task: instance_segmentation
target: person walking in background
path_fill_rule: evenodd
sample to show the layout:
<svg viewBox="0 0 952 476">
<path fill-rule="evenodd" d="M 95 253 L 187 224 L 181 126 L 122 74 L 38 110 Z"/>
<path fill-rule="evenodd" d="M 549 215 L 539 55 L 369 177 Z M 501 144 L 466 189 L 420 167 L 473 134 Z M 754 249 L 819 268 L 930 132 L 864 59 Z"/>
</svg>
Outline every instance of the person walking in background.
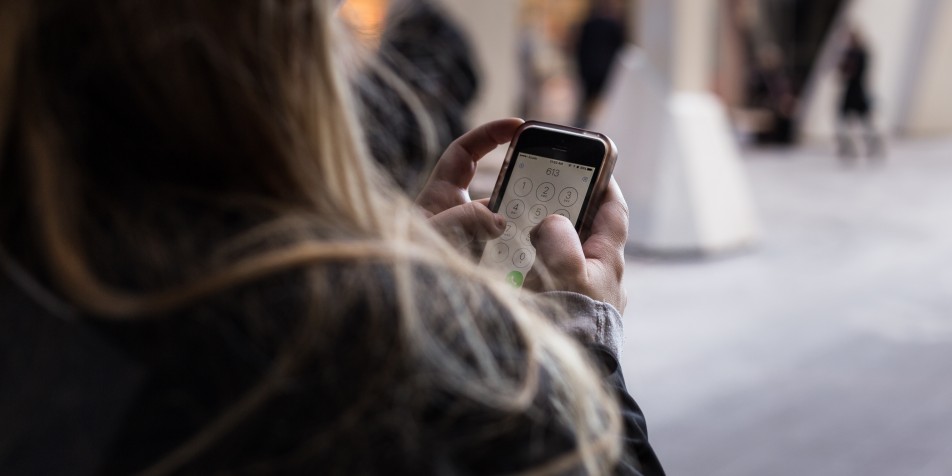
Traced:
<svg viewBox="0 0 952 476">
<path fill-rule="evenodd" d="M 626 39 L 626 30 L 624 20 L 624 6 L 621 0 L 594 0 L 588 15 L 579 28 L 576 39 L 574 56 L 581 85 L 582 96 L 577 109 L 575 124 L 579 127 L 584 127 L 590 119 L 604 90 L 613 65 Z"/>
<path fill-rule="evenodd" d="M 785 67 L 783 52 L 779 46 L 770 42 L 757 50 L 757 63 L 752 72 L 749 84 L 749 105 L 767 111 L 769 123 L 765 129 L 758 134 L 757 139 L 758 143 L 765 144 L 790 145 L 796 141 L 796 130 L 794 122 L 794 114 L 797 104 L 797 98 L 794 92 L 789 73 Z"/>
<path fill-rule="evenodd" d="M 870 59 L 869 51 L 860 34 L 856 30 L 849 31 L 847 48 L 843 52 L 839 65 L 839 72 L 842 88 L 839 107 L 838 136 L 838 156 L 846 163 L 852 162 L 858 155 L 851 131 L 855 123 L 859 123 L 862 127 L 865 135 L 867 155 L 872 158 L 882 158 L 884 153 L 882 141 L 876 131 L 872 115 L 872 100 L 867 89 L 867 76 Z"/>
</svg>

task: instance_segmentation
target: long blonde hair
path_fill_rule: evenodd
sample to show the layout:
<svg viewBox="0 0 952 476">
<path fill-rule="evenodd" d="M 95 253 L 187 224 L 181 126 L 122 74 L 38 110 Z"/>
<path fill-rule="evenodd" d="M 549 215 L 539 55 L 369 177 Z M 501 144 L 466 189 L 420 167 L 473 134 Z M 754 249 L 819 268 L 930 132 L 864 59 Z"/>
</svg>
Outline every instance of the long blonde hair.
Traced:
<svg viewBox="0 0 952 476">
<path fill-rule="evenodd" d="M 306 298 L 294 331 L 257 384 L 209 424 L 151 467 L 148 474 L 165 474 L 185 467 L 264 405 L 287 377 L 300 369 L 319 336 L 336 332 L 352 317 L 337 302 L 367 302 L 368 313 L 385 308 L 383 295 L 392 293 L 400 355 L 392 357 L 413 364 L 418 388 L 455 395 L 508 415 L 526 414 L 542 400 L 573 435 L 576 449 L 529 472 L 541 475 L 582 468 L 592 474 L 605 472 L 620 458 L 620 419 L 617 406 L 580 347 L 541 315 L 531 300 L 486 277 L 440 236 L 368 158 L 341 63 L 332 46 L 341 42 L 331 0 L 196 2 L 191 0 L 71 2 L 0 0 L 0 182 L 20 185 L 0 191 L 0 198 L 25 203 L 38 269 L 59 293 L 93 319 L 124 321 L 154 319 L 291 272 Z M 336 270 L 359 269 L 360 279 L 329 283 Z M 264 305 L 247 310 L 261 320 L 272 319 Z M 373 347 L 381 335 L 369 333 L 362 345 Z M 0 222 L 0 237 L 9 236 L 11 224 Z"/>
</svg>

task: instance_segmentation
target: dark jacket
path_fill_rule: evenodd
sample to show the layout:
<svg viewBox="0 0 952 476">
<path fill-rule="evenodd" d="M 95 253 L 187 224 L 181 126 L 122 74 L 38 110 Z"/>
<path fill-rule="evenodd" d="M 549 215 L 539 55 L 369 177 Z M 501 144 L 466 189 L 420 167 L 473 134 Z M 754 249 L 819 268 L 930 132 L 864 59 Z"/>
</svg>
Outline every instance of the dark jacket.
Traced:
<svg viewBox="0 0 952 476">
<path fill-rule="evenodd" d="M 575 56 L 579 77 L 582 83 L 584 98 L 590 100 L 598 98 L 606 86 L 613 65 L 624 43 L 626 34 L 623 23 L 616 18 L 603 15 L 596 12 L 587 18 L 580 27 L 575 52 Z"/>
<path fill-rule="evenodd" d="M 866 80 L 868 65 L 868 52 L 863 46 L 852 46 L 844 52 L 839 65 L 843 88 L 840 106 L 840 112 L 844 115 L 854 112 L 863 116 L 868 115 L 871 107 L 869 95 L 866 89 Z"/>
<path fill-rule="evenodd" d="M 266 374 L 274 350 L 290 340 L 283 322 L 275 323 L 276 341 L 269 341 L 267 330 L 251 333 L 240 319 L 229 319 L 229 303 L 210 302 L 182 315 L 126 322 L 83 319 L 17 269 L 0 276 L 0 474 L 125 474 L 145 468 L 209 424 Z M 415 398 L 344 375 L 330 375 L 333 365 L 299 369 L 268 402 L 256 409 L 255 417 L 235 424 L 221 444 L 212 446 L 182 472 L 189 474 L 323 474 L 322 468 L 340 468 L 339 455 L 362 454 L 341 469 L 340 474 L 495 474 L 553 458 L 572 445 L 550 418 L 519 421 L 501 419 L 498 433 L 471 438 L 467 428 L 498 416 L 470 413 L 468 404 L 449 394 L 420 406 L 420 414 L 403 421 L 377 420 L 380 408 L 369 407 L 350 415 L 339 415 L 334 408 L 360 408 L 344 400 L 372 394 L 374 405 L 402 404 Z M 616 355 L 621 316 L 609 306 L 572 293 L 558 293 L 557 298 L 577 318 L 565 328 L 584 341 L 603 369 L 606 382 L 615 389 L 624 413 L 626 455 L 616 474 L 659 475 L 664 474 L 648 442 L 643 414 L 627 391 Z M 374 366 L 388 365 L 386 344 L 361 360 L 345 355 L 348 345 L 333 346 L 333 355 L 311 355 L 318 363 L 333 358 Z M 280 280 L 271 283 L 268 302 L 287 303 L 295 299 Z M 344 333 L 327 338 L 339 344 L 360 336 Z M 314 437 L 314 428 L 336 428 L 324 439 Z M 297 459 L 302 446 L 317 459 Z M 383 322 L 361 322 L 361 326 L 388 325 Z M 335 382 L 331 393 L 323 381 Z M 407 370 L 394 366 L 395 375 Z M 403 434 L 417 435 L 407 442 Z"/>
</svg>

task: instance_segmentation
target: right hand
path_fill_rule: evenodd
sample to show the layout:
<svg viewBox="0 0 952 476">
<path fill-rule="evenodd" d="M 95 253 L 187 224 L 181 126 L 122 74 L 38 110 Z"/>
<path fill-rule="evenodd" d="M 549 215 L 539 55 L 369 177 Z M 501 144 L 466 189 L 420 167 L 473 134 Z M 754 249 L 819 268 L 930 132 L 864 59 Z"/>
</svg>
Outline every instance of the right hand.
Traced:
<svg viewBox="0 0 952 476">
<path fill-rule="evenodd" d="M 628 208 L 616 181 L 612 178 L 594 218 L 588 238 L 582 243 L 571 221 L 559 215 L 550 215 L 534 228 L 530 236 L 533 245 L 536 249 L 536 257 L 550 274 L 552 287 L 546 291 L 556 290 L 573 291 L 610 304 L 622 314 L 627 303 L 627 297 L 622 281 L 625 266 L 624 252 L 628 231 Z"/>
</svg>

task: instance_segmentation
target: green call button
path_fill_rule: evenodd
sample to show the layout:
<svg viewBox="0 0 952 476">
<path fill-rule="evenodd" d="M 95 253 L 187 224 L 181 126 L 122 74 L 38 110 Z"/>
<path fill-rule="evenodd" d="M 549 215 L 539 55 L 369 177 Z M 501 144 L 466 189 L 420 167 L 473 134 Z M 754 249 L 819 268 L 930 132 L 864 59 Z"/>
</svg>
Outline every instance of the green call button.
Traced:
<svg viewBox="0 0 952 476">
<path fill-rule="evenodd" d="M 521 272 L 517 271 L 512 271 L 507 275 L 506 280 L 509 284 L 516 288 L 520 288 L 524 281 L 524 276 Z"/>
</svg>

